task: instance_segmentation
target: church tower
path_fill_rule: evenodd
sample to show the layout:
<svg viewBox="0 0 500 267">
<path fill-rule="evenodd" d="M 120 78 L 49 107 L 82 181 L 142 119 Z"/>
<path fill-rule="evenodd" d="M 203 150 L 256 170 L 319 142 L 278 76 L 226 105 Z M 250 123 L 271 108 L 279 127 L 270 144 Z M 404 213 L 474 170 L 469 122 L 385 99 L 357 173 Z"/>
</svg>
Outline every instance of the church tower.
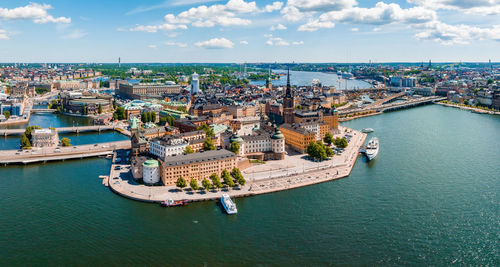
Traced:
<svg viewBox="0 0 500 267">
<path fill-rule="evenodd" d="M 283 100 L 283 119 L 284 123 L 292 124 L 293 123 L 294 113 L 294 99 L 291 88 L 290 83 L 290 75 L 289 70 L 288 68 L 287 79 L 287 85 L 285 94 Z"/>
</svg>

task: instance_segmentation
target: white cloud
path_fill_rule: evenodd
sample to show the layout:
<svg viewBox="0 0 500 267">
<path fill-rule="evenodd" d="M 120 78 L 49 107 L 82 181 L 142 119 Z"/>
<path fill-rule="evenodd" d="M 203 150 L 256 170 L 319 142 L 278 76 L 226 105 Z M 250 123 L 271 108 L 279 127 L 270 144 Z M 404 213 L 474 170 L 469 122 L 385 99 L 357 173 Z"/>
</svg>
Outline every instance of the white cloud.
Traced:
<svg viewBox="0 0 500 267">
<path fill-rule="evenodd" d="M 157 49 L 157 45 L 152 44 L 147 46 L 150 48 L 153 49 Z"/>
<path fill-rule="evenodd" d="M 287 2 L 287 6 L 292 6 L 297 8 L 300 12 L 309 11 L 323 11 L 321 12 L 336 10 L 340 10 L 351 7 L 357 4 L 356 0 L 290 0 Z"/>
<path fill-rule="evenodd" d="M 170 46 L 175 46 L 183 48 L 188 46 L 187 45 L 186 43 L 176 42 L 164 42 L 165 45 Z"/>
<path fill-rule="evenodd" d="M 61 37 L 63 39 L 79 39 L 87 35 L 88 33 L 85 32 L 77 29 L 76 29 L 72 31 L 71 32 L 66 34 Z"/>
<path fill-rule="evenodd" d="M 11 38 L 8 35 L 7 31 L 2 29 L 0 29 L 0 40 L 8 40 Z"/>
<path fill-rule="evenodd" d="M 273 36 L 272 34 L 265 34 L 263 35 L 265 38 L 269 38 Z"/>
<path fill-rule="evenodd" d="M 351 28 L 351 31 L 356 32 L 360 31 L 359 30 L 359 28 Z"/>
<path fill-rule="evenodd" d="M 127 29 L 130 31 L 140 31 L 145 32 L 154 33 L 160 30 L 166 31 L 170 30 L 183 29 L 187 29 L 187 26 L 182 24 L 177 24 L 179 25 L 174 24 L 164 23 L 165 24 L 155 25 L 136 25 L 135 27 Z M 118 29 L 121 30 L 123 29 Z"/>
<path fill-rule="evenodd" d="M 489 40 L 500 41 L 500 25 L 495 25 L 490 28 L 481 28 L 462 24 L 458 25 L 451 25 L 437 21 L 431 22 L 415 26 L 415 28 L 424 30 L 415 35 L 416 38 L 420 40 L 430 40 L 435 41 L 444 45 L 461 44 L 466 44 L 471 41 L 482 40 Z"/>
<path fill-rule="evenodd" d="M 305 43 L 302 41 L 296 41 L 292 42 L 292 45 L 302 45 Z"/>
<path fill-rule="evenodd" d="M 271 31 L 280 30 L 285 30 L 288 28 L 282 24 L 278 24 L 276 25 L 272 25 L 270 28 Z"/>
<path fill-rule="evenodd" d="M 234 44 L 233 42 L 225 38 L 214 38 L 206 41 L 200 42 L 195 43 L 195 46 L 202 47 L 208 49 L 216 49 L 229 48 L 233 48 Z"/>
<path fill-rule="evenodd" d="M 272 46 L 289 46 L 290 44 L 290 43 L 281 38 L 277 37 L 270 37 L 266 42 L 267 45 Z"/>
<path fill-rule="evenodd" d="M 287 20 L 293 22 L 299 21 L 306 17 L 306 14 L 302 12 L 296 7 L 287 5 L 282 9 L 280 13 L 284 15 L 282 16 Z"/>
<path fill-rule="evenodd" d="M 274 2 L 270 5 L 266 5 L 263 10 L 263 12 L 272 12 L 276 10 L 280 10 L 283 6 L 283 2 Z"/>
<path fill-rule="evenodd" d="M 71 19 L 66 17 L 54 17 L 48 14 L 47 10 L 52 9 L 52 5 L 44 4 L 31 3 L 25 6 L 10 9 L 6 8 L 0 8 L 0 19 L 11 20 L 27 20 L 29 19 L 38 24 L 53 23 L 71 23 Z"/>
<path fill-rule="evenodd" d="M 230 0 L 224 5 L 219 4 L 208 6 L 203 5 L 191 8 L 178 14 L 179 15 L 169 14 L 165 15 L 164 19 L 167 23 L 176 24 L 190 24 L 195 27 L 213 27 L 217 25 L 224 26 L 243 26 L 251 24 L 250 20 L 237 17 L 236 14 L 244 14 L 259 11 L 255 2 L 246 2 L 243 0 Z"/>
<path fill-rule="evenodd" d="M 248 45 L 248 41 L 242 40 L 244 41 L 240 41 L 240 44 L 244 45 Z"/>
<path fill-rule="evenodd" d="M 392 3 L 388 4 L 379 1 L 373 8 L 366 8 L 354 7 L 345 9 L 338 11 L 332 11 L 324 13 L 318 17 L 320 19 L 311 20 L 307 23 L 299 26 L 299 31 L 315 31 L 322 28 L 333 28 L 335 23 L 363 24 L 376 25 L 381 25 L 395 23 L 413 24 L 424 23 L 434 21 L 437 19 L 437 15 L 435 11 L 426 9 L 422 7 L 414 7 L 406 9 L 402 8 L 397 4 Z"/>
<path fill-rule="evenodd" d="M 496 0 L 408 0 L 409 3 L 415 4 L 430 9 L 436 10 L 440 9 L 451 10 L 458 10 L 468 14 L 493 15 L 500 14 L 500 1 Z"/>
<path fill-rule="evenodd" d="M 374 27 L 373 30 L 373 32 L 377 32 L 381 31 L 381 28 L 379 27 Z"/>
<path fill-rule="evenodd" d="M 318 29 L 325 28 L 331 28 L 335 27 L 335 23 L 334 23 L 330 21 L 310 20 L 307 23 L 299 26 L 298 31 L 310 31 L 308 32 L 317 31 Z"/>
</svg>

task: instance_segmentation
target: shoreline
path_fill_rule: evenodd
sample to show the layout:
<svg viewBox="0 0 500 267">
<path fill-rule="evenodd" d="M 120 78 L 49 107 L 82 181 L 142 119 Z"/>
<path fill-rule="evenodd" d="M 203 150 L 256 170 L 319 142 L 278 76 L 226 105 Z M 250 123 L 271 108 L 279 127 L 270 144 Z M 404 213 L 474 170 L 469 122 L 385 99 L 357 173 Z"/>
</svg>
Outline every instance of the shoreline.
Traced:
<svg viewBox="0 0 500 267">
<path fill-rule="evenodd" d="M 219 199 L 223 193 L 227 193 L 233 198 L 248 197 L 293 189 L 345 178 L 349 176 L 360 154 L 359 150 L 367 138 L 366 134 L 353 130 L 359 136 L 354 144 L 354 141 L 348 154 L 343 155 L 345 159 L 339 156 L 340 164 L 333 165 L 325 164 L 325 162 L 317 163 L 322 165 L 315 166 L 314 170 L 297 173 L 290 175 L 284 173 L 276 177 L 271 177 L 271 172 L 278 170 L 277 169 L 269 171 L 270 178 L 256 179 L 251 179 L 249 173 L 243 172 L 247 182 L 245 186 L 240 186 L 232 188 L 224 188 L 220 190 L 201 190 L 193 191 L 189 188 L 180 190 L 174 186 L 146 186 L 142 184 L 138 184 L 131 176 L 129 169 L 131 165 L 111 164 L 109 175 L 104 176 L 103 184 L 107 185 L 112 192 L 118 195 L 132 200 L 150 203 L 159 203 L 167 199 L 180 200 L 185 200 L 189 202 L 209 201 Z M 114 170 L 118 165 L 121 170 Z"/>
<path fill-rule="evenodd" d="M 476 113 L 483 114 L 496 115 L 500 115 L 500 112 L 493 111 L 489 111 L 477 108 L 466 106 L 461 106 L 458 104 L 453 104 L 447 103 L 437 102 L 434 104 L 436 104 L 449 107 L 457 108 L 463 110 L 473 111 Z"/>
</svg>

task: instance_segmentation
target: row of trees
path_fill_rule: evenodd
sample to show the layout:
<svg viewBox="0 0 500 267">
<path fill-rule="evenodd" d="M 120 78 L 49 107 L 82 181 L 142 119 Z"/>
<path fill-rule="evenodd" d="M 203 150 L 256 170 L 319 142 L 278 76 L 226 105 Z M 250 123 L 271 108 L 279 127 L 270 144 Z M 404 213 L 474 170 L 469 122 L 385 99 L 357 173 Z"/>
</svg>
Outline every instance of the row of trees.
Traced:
<svg viewBox="0 0 500 267">
<path fill-rule="evenodd" d="M 221 173 L 222 181 L 220 179 L 217 173 L 213 173 L 207 180 L 206 178 L 202 180 L 202 188 L 207 191 L 211 188 L 215 189 L 219 189 L 225 186 L 229 187 L 233 187 L 237 184 L 244 186 L 246 181 L 238 168 L 234 167 L 230 174 L 226 169 Z M 181 176 L 176 182 L 176 186 L 182 190 L 184 188 L 188 185 L 186 180 Z M 190 179 L 189 185 L 192 190 L 196 190 L 200 189 L 200 188 L 196 179 Z"/>
<path fill-rule="evenodd" d="M 141 120 L 143 123 L 152 122 L 156 122 L 156 113 L 153 111 L 149 112 L 143 112 L 141 115 Z"/>
<path fill-rule="evenodd" d="M 316 160 L 322 161 L 334 155 L 333 150 L 322 142 L 320 141 L 316 141 L 318 142 L 311 142 L 306 149 L 307 154 L 312 158 Z"/>
<path fill-rule="evenodd" d="M 159 124 L 162 126 L 166 125 L 168 123 L 169 126 L 174 126 L 175 124 L 175 118 L 171 116 L 167 116 L 169 117 L 160 117 Z"/>
<path fill-rule="evenodd" d="M 118 107 L 115 110 L 114 114 L 113 112 L 113 118 L 116 120 L 122 120 L 126 118 L 125 109 L 122 107 Z"/>
</svg>

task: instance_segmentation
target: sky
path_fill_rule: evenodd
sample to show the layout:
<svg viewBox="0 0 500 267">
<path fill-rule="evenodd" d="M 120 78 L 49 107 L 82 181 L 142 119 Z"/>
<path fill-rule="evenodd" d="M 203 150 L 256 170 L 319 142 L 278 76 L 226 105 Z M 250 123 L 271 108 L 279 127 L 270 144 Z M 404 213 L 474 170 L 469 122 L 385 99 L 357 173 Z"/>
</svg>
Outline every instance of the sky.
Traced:
<svg viewBox="0 0 500 267">
<path fill-rule="evenodd" d="M 256 1 L 240 0 L 147 0 L 141 1 L 53 0 L 37 1 L 1 0 L 0 5 L 0 62 L 61 62 L 108 63 L 117 62 L 120 56 L 122 63 L 145 62 L 172 63 L 199 62 L 232 62 L 236 63 L 251 62 L 417 62 L 473 62 L 500 61 L 500 0 L 307 0 Z"/>
</svg>

